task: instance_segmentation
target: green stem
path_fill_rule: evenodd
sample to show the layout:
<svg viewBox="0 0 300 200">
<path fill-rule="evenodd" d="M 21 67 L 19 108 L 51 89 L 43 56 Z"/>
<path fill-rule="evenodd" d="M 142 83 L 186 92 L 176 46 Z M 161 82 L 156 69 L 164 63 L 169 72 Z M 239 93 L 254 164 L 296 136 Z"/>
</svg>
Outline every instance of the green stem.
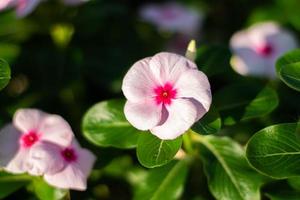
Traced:
<svg viewBox="0 0 300 200">
<path fill-rule="evenodd" d="M 188 154 L 194 154 L 194 152 L 193 145 L 191 140 L 190 133 L 191 130 L 188 130 L 183 136 L 183 144 L 184 148 Z"/>
</svg>

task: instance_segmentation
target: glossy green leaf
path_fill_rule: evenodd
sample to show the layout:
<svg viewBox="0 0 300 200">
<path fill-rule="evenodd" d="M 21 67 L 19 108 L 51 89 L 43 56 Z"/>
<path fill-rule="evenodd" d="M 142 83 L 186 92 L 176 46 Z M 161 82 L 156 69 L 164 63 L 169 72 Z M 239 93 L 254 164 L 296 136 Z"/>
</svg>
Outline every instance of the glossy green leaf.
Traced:
<svg viewBox="0 0 300 200">
<path fill-rule="evenodd" d="M 205 114 L 203 118 L 202 118 L 197 122 L 193 125 L 191 129 L 196 132 L 204 135 L 213 134 L 218 132 L 221 128 L 221 119 L 219 113 L 214 108 L 210 108 L 209 112 Z"/>
<path fill-rule="evenodd" d="M 270 198 L 270 200 L 299 200 L 300 194 L 300 192 L 298 191 L 293 191 L 277 190 L 279 191 L 275 191 L 266 193 L 266 196 Z"/>
<path fill-rule="evenodd" d="M 276 91 L 271 88 L 267 86 L 264 87 L 258 84 L 252 83 L 245 83 L 241 84 L 228 86 L 222 89 L 215 94 L 214 98 L 215 104 L 220 113 L 222 118 L 225 125 L 231 125 L 241 121 L 263 116 L 273 111 L 278 105 L 278 97 Z"/>
<path fill-rule="evenodd" d="M 0 60 L 0 90 L 2 90 L 8 83 L 11 77 L 10 76 L 11 74 L 10 69 L 8 64 L 5 60 L 1 59 Z"/>
<path fill-rule="evenodd" d="M 3 199 L 19 189 L 24 186 L 30 181 L 30 177 L 26 175 L 14 175 L 6 173 L 7 172 L 0 171 L 0 199 Z"/>
<path fill-rule="evenodd" d="M 132 148 L 136 146 L 137 142 L 140 132 L 131 125 L 126 119 L 124 115 L 123 109 L 125 101 L 123 100 L 110 100 L 98 103 L 88 110 L 83 119 L 83 124 L 82 124 L 84 136 L 91 142 L 99 146 L 107 147 L 110 146 L 120 148 Z"/>
<path fill-rule="evenodd" d="M 300 177 L 292 177 L 294 178 L 289 178 L 288 181 L 289 185 L 296 190 L 300 191 Z"/>
<path fill-rule="evenodd" d="M 137 150 L 137 156 L 140 163 L 144 166 L 149 168 L 158 167 L 166 164 L 172 160 L 181 146 L 182 142 L 182 137 L 179 137 L 174 140 L 162 140 L 158 138 L 152 134 L 148 133 L 142 133 L 138 141 Z"/>
<path fill-rule="evenodd" d="M 254 167 L 260 172 L 275 178 L 284 178 L 296 176 L 300 176 L 300 141 L 298 135 L 300 130 L 299 128 L 299 124 L 295 123 L 289 123 L 283 124 L 275 125 L 268 127 L 256 133 L 249 141 L 247 147 L 247 158 L 253 167 Z"/>
<path fill-rule="evenodd" d="M 179 199 L 184 189 L 184 184 L 187 176 L 188 168 L 188 160 L 181 160 L 179 161 L 173 161 L 165 166 L 153 169 L 150 170 L 143 181 L 139 184 L 134 195 L 134 200 L 145 200 L 143 199 L 152 200 L 174 200 Z"/>
<path fill-rule="evenodd" d="M 56 200 L 69 199 L 68 194 L 69 196 L 69 194 L 68 190 L 58 189 L 48 185 L 46 182 L 44 182 L 42 178 L 38 177 L 33 180 L 33 190 L 38 199 L 43 200 Z"/>
<path fill-rule="evenodd" d="M 226 137 L 221 138 L 213 136 L 202 136 L 198 135 L 197 137 L 201 137 L 199 141 L 201 145 L 200 151 L 201 157 L 204 163 L 204 167 L 208 180 L 208 184 L 211 192 L 217 200 L 260 200 L 260 188 L 266 179 L 266 178 L 261 175 L 251 168 L 248 164 L 245 158 L 244 151 L 242 147 L 231 139 Z"/>
<path fill-rule="evenodd" d="M 278 75 L 280 79 L 290 87 L 298 91 L 300 91 L 300 50 L 295 50 L 290 52 L 289 52 L 277 60 L 276 66 L 276 70 Z"/>
</svg>

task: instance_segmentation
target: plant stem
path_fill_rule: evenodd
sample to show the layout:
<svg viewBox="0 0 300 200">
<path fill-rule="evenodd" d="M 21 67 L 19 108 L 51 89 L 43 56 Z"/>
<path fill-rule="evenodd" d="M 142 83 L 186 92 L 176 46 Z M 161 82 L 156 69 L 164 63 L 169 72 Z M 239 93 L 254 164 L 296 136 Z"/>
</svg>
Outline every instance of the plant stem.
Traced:
<svg viewBox="0 0 300 200">
<path fill-rule="evenodd" d="M 193 145 L 191 140 L 190 133 L 191 130 L 189 130 L 184 134 L 183 135 L 183 144 L 184 148 L 188 154 L 194 154 L 194 152 Z"/>
</svg>

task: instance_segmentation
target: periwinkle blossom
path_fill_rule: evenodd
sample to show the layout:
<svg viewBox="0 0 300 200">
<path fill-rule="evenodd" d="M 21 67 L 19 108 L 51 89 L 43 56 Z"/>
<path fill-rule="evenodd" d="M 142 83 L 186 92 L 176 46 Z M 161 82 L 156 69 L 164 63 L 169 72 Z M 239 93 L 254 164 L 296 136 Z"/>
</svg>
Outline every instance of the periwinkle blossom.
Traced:
<svg viewBox="0 0 300 200">
<path fill-rule="evenodd" d="M 203 18 L 202 14 L 194 9 L 186 7 L 181 4 L 174 2 L 169 2 L 162 4 L 146 4 L 140 9 L 140 13 L 141 19 L 147 22 L 151 23 L 156 26 L 160 29 L 164 31 L 174 32 L 181 33 L 187 35 L 195 35 L 198 30 Z"/>
<path fill-rule="evenodd" d="M 14 116 L 13 123 L 5 126 L 0 132 L 0 165 L 7 171 L 13 173 L 21 173 L 28 172 L 34 175 L 41 175 L 42 172 L 32 171 L 29 168 L 29 162 L 28 164 L 29 156 L 34 146 L 40 143 L 45 142 L 52 142 L 56 144 L 63 146 L 68 146 L 72 141 L 73 133 L 68 123 L 64 119 L 57 115 L 53 115 L 45 113 L 39 110 L 33 109 L 21 109 L 16 112 Z"/>
<path fill-rule="evenodd" d="M 14 8 L 15 8 L 17 16 L 19 17 L 23 17 L 31 13 L 38 5 L 40 3 L 45 0 L 1 0 L 0 5 L 0 11 L 5 9 Z"/>
<path fill-rule="evenodd" d="M 22 109 L 17 111 L 14 117 L 13 123 L 5 126 L 0 132 L 0 167 L 9 172 L 14 173 L 28 173 L 35 176 L 43 176 L 46 182 L 54 186 L 59 188 L 81 190 L 86 190 L 87 178 L 91 171 L 95 160 L 95 156 L 87 150 L 81 148 L 74 137 L 74 135 L 68 123 L 58 115 L 48 114 L 36 109 Z"/>
<path fill-rule="evenodd" d="M 264 77 L 275 78 L 276 74 L 275 67 L 276 61 L 281 55 L 290 50 L 298 47 L 297 42 L 293 34 L 286 30 L 280 27 L 277 23 L 273 22 L 261 22 L 253 25 L 247 29 L 238 32 L 233 35 L 230 41 L 230 45 L 233 53 L 233 56 L 231 62 L 233 69 L 237 72 L 242 75 L 248 75 Z"/>
<path fill-rule="evenodd" d="M 163 52 L 157 54 L 152 57 L 145 58 L 137 62 L 132 66 L 123 79 L 122 90 L 127 100 L 124 109 L 125 115 L 128 121 L 136 128 L 142 130 L 150 130 L 151 133 L 164 140 L 173 139 L 181 135 L 186 131 L 208 111 L 212 100 L 210 86 L 209 82 L 205 74 L 198 70 L 195 63 L 182 56 L 176 54 Z"/>
<path fill-rule="evenodd" d="M 17 17 L 21 17 L 20 18 L 24 17 L 28 15 L 35 10 L 37 6 L 42 2 L 46 1 L 48 0 L 0 0 L 0 11 L 7 9 L 14 8 L 15 8 Z M 63 3 L 68 6 L 75 6 L 90 1 L 88 0 L 62 0 Z"/>
<path fill-rule="evenodd" d="M 34 150 L 30 158 L 32 165 L 39 171 L 44 171 L 44 180 L 49 184 L 55 187 L 66 189 L 82 190 L 86 190 L 87 184 L 87 179 L 91 171 L 93 166 L 96 159 L 95 157 L 89 150 L 81 148 L 77 141 L 74 139 L 70 145 L 66 147 L 54 144 L 48 143 L 40 144 L 34 147 Z"/>
</svg>

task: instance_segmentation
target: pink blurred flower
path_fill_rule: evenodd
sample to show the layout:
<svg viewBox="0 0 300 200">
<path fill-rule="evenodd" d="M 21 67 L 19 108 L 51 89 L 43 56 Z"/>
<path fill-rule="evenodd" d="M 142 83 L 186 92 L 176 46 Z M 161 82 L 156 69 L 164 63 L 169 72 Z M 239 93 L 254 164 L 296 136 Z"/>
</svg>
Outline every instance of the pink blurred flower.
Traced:
<svg viewBox="0 0 300 200">
<path fill-rule="evenodd" d="M 30 158 L 32 165 L 39 171 L 44 171 L 44 178 L 46 182 L 55 187 L 64 189 L 85 190 L 87 186 L 87 179 L 91 171 L 95 161 L 96 157 L 89 151 L 80 147 L 76 140 L 74 139 L 71 145 L 66 147 L 61 146 L 50 143 L 45 142 L 35 146 L 33 150 Z"/>
<path fill-rule="evenodd" d="M 151 23 L 155 25 L 160 29 L 164 31 L 176 32 L 188 35 L 195 35 L 199 28 L 201 24 L 203 17 L 201 13 L 195 10 L 174 2 L 170 3 L 160 4 L 148 4 L 143 6 L 140 10 L 140 15 L 143 20 Z"/>
<path fill-rule="evenodd" d="M 169 53 L 160 53 L 136 62 L 126 74 L 123 81 L 122 90 L 127 100 L 124 110 L 127 120 L 136 128 L 142 130 L 148 130 L 161 139 L 173 139 L 181 135 L 186 131 L 209 110 L 211 102 L 211 96 L 210 85 L 205 74 L 198 70 L 195 63 L 180 55 Z"/>
<path fill-rule="evenodd" d="M 12 8 L 13 6 L 16 10 L 16 13 L 18 17 L 23 17 L 31 13 L 38 5 L 42 0 L 0 0 L 2 1 L 0 4 L 0 11 L 6 9 Z"/>
<path fill-rule="evenodd" d="M 68 123 L 64 119 L 57 115 L 47 114 L 39 110 L 33 109 L 20 109 L 14 114 L 13 124 L 6 125 L 0 132 L 0 165 L 7 171 L 13 173 L 21 173 L 28 172 L 33 175 L 40 175 L 45 172 L 39 170 L 33 169 L 31 163 L 29 162 L 30 154 L 32 154 L 32 149 L 37 145 L 44 142 L 49 142 L 57 144 L 63 146 L 69 146 L 72 141 L 73 133 Z"/>
<path fill-rule="evenodd" d="M 284 29 L 274 22 L 265 22 L 256 24 L 245 30 L 235 33 L 232 37 L 230 41 L 231 48 L 234 55 L 231 62 L 232 66 L 234 70 L 243 75 L 249 75 L 260 76 L 264 77 L 275 78 L 276 75 L 275 70 L 275 64 L 277 59 L 283 54 L 288 51 L 298 47 L 297 42 L 295 38 L 291 33 Z"/>
</svg>

